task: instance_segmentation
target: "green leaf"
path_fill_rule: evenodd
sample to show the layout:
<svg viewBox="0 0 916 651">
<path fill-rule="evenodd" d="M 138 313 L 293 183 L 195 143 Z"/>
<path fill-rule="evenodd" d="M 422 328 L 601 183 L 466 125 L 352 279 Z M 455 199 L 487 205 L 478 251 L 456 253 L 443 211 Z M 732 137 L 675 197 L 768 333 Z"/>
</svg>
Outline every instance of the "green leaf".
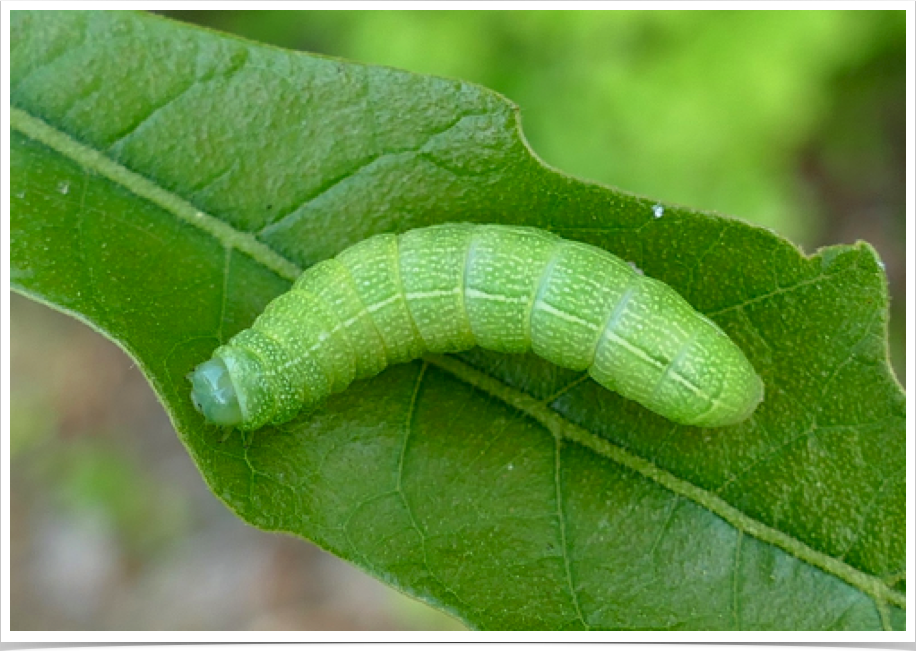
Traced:
<svg viewBox="0 0 916 651">
<path fill-rule="evenodd" d="M 540 163 L 523 141 L 516 107 L 491 91 L 466 83 L 279 50 L 134 13 L 18 12 L 12 13 L 12 284 L 17 290 L 83 319 L 122 345 L 144 370 L 209 486 L 236 514 L 257 527 L 299 534 L 381 579 L 480 628 L 619 629 L 879 629 L 905 626 L 905 396 L 887 367 L 887 281 L 869 245 L 830 247 L 809 258 L 766 229 L 681 207 L 658 206 L 650 200 L 569 177 Z M 270 299 L 287 289 L 300 270 L 372 234 L 458 220 L 528 224 L 604 247 L 672 286 L 724 328 L 745 349 L 767 386 L 767 400 L 749 422 L 730 429 L 698 430 L 674 425 L 574 374 L 529 357 L 470 352 L 397 366 L 336 396 L 312 417 L 257 433 L 250 448 L 205 423 L 192 407 L 186 375 L 220 343 L 249 324 Z"/>
</svg>

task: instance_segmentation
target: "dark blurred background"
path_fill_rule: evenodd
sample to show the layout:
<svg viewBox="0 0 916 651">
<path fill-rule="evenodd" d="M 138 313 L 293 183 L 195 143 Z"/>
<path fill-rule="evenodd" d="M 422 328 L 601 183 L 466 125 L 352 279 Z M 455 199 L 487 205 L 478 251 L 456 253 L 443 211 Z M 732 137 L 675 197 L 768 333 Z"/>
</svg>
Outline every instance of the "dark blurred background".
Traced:
<svg viewBox="0 0 916 651">
<path fill-rule="evenodd" d="M 565 171 L 665 201 L 725 213 L 768 226 L 811 252 L 821 245 L 867 240 L 878 250 L 886 266 L 892 298 L 891 353 L 900 380 L 904 375 L 905 45 L 904 11 L 600 12 L 196 11 L 167 13 L 170 17 L 286 47 L 469 80 L 499 91 L 521 106 L 524 130 L 534 149 L 549 163 Z M 388 588 L 300 539 L 257 531 L 243 524 L 208 492 L 144 378 L 119 348 L 78 322 L 15 295 L 11 299 L 11 485 L 11 625 L 13 629 L 431 629 L 460 627 L 455 621 Z"/>
</svg>

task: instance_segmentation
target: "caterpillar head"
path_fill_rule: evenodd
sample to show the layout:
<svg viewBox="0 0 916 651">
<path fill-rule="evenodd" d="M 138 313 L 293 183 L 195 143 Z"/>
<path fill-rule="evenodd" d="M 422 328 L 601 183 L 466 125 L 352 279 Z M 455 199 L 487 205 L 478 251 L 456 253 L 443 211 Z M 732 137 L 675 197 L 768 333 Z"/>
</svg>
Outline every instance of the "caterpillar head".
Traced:
<svg viewBox="0 0 916 651">
<path fill-rule="evenodd" d="M 196 408 L 211 424 L 227 427 L 236 427 L 243 430 L 255 429 L 266 424 L 273 410 L 273 404 L 260 362 L 250 354 L 233 346 L 224 346 L 217 350 L 211 359 L 199 365 L 189 377 L 192 384 L 191 398 Z"/>
<path fill-rule="evenodd" d="M 221 426 L 235 426 L 240 424 L 243 419 L 242 411 L 237 391 L 228 369 L 222 359 L 215 357 L 198 366 L 191 375 L 192 389 L 191 397 L 195 407 L 208 421 Z"/>
</svg>

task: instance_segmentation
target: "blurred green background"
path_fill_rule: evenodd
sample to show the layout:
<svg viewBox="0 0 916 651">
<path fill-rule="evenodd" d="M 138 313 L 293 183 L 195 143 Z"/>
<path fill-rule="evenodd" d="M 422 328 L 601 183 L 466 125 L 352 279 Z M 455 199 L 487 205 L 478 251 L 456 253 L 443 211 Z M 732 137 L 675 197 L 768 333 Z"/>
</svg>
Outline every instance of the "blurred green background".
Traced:
<svg viewBox="0 0 916 651">
<path fill-rule="evenodd" d="M 165 11 L 168 16 L 285 47 L 473 81 L 503 93 L 521 107 L 524 130 L 534 150 L 547 162 L 567 172 L 661 200 L 724 213 L 768 226 L 811 252 L 821 245 L 868 240 L 879 252 L 886 266 L 892 296 L 891 353 L 901 382 L 904 370 L 905 225 L 905 13 L 901 11 L 590 11 L 586 12 L 418 11 Z M 14 295 L 11 301 L 12 629 L 430 629 L 458 627 L 454 621 L 385 587 L 346 564 L 295 538 L 256 531 L 235 518 L 208 492 L 144 379 L 121 350 L 78 322 Z"/>
</svg>

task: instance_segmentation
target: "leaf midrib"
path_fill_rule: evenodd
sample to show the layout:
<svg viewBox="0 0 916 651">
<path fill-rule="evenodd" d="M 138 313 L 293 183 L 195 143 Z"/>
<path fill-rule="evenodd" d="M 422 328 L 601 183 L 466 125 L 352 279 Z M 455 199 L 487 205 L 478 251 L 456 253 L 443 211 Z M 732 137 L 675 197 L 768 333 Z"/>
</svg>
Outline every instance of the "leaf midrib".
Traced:
<svg viewBox="0 0 916 651">
<path fill-rule="evenodd" d="M 530 417 L 557 437 L 572 440 L 610 460 L 634 471 L 676 494 L 695 503 L 728 522 L 738 530 L 779 548 L 800 560 L 833 575 L 870 596 L 875 602 L 887 628 L 886 605 L 891 604 L 905 609 L 905 595 L 893 590 L 878 577 L 860 570 L 836 558 L 815 549 L 788 534 L 752 518 L 717 495 L 678 477 L 647 460 L 571 422 L 535 398 L 496 379 L 453 357 L 429 355 L 426 360 L 466 383 L 489 394 Z M 302 269 L 251 234 L 242 232 L 199 209 L 191 203 L 113 160 L 100 151 L 80 142 L 20 108 L 11 107 L 11 127 L 27 137 L 45 145 L 84 167 L 169 212 L 179 219 L 211 235 L 225 246 L 244 253 L 279 276 L 292 282 L 302 273 Z"/>
</svg>

